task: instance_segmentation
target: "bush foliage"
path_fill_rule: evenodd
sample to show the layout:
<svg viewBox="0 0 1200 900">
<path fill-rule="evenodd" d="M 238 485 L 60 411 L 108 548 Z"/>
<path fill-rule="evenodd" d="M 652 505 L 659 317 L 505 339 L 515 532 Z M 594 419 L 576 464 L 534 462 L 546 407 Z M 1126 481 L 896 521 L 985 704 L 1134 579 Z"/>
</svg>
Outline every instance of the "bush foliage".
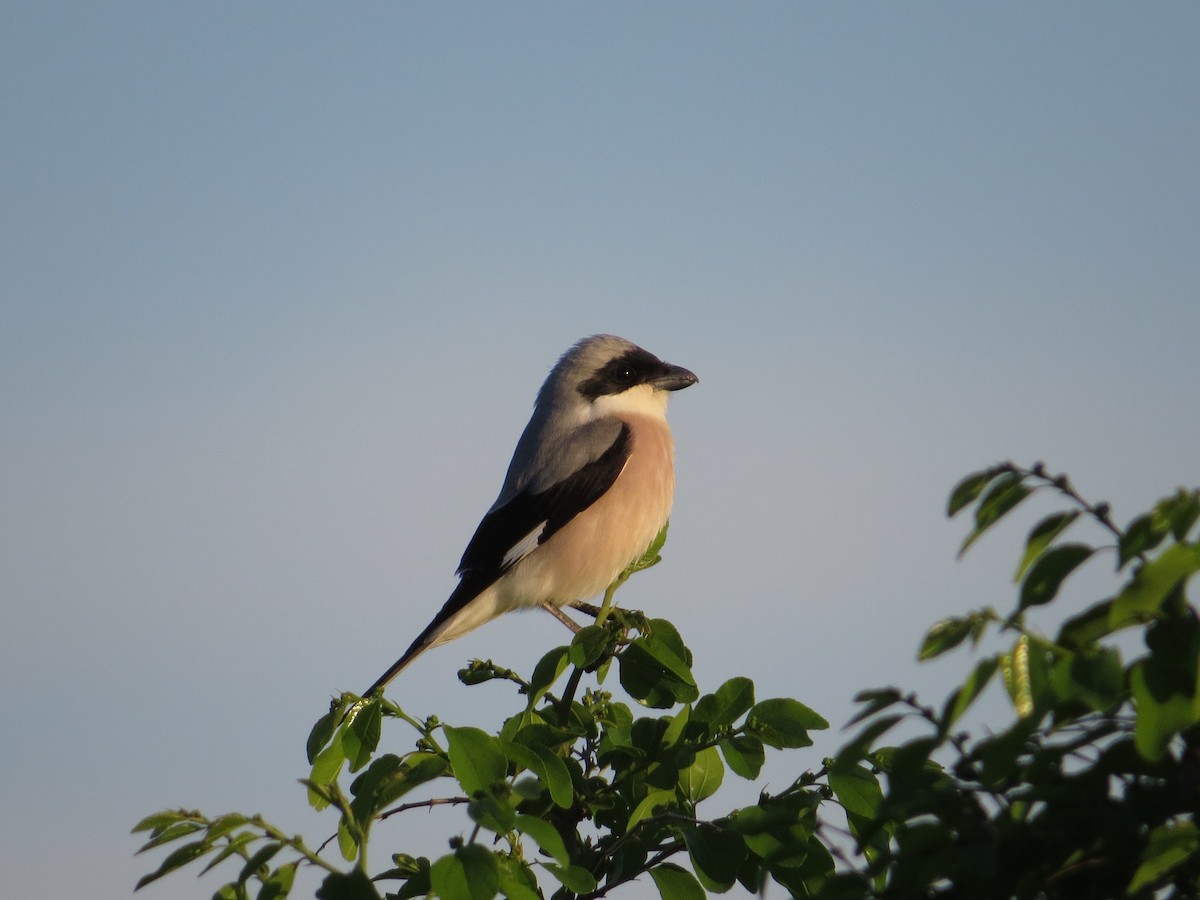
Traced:
<svg viewBox="0 0 1200 900">
<path fill-rule="evenodd" d="M 752 680 L 740 676 L 704 693 L 692 675 L 692 654 L 671 623 L 615 609 L 542 658 L 528 676 L 478 660 L 458 674 L 464 683 L 507 682 L 514 688 L 513 712 L 497 733 L 412 715 L 385 697 L 341 695 L 312 729 L 307 748 L 312 768 L 304 782 L 311 804 L 336 816 L 335 850 L 310 846 L 258 816 L 168 810 L 149 816 L 133 829 L 149 835 L 142 849 L 171 848 L 139 887 L 195 862 L 236 874 L 214 894 L 223 900 L 287 897 L 300 865 L 325 870 L 317 896 L 326 900 L 435 896 L 449 900 L 592 898 L 621 893 L 631 882 L 652 883 L 665 900 L 690 900 L 734 889 L 760 893 L 772 881 L 793 896 L 820 898 L 1179 898 L 1200 896 L 1200 621 L 1184 590 L 1200 564 L 1200 492 L 1180 490 L 1120 528 L 1106 504 L 1088 502 L 1062 477 L 1005 463 L 967 477 L 951 492 L 948 514 L 973 513 L 963 551 L 1035 492 L 1055 493 L 1065 507 L 1035 522 L 1020 552 L 1015 606 L 1004 616 L 989 607 L 935 623 L 919 648 L 921 660 L 981 644 L 986 634 L 1003 649 L 979 658 L 966 678 L 935 706 L 895 687 L 863 691 L 852 737 L 835 755 L 752 805 L 714 811 L 726 775 L 756 780 L 769 748 L 787 752 L 806 747 L 826 720 L 795 698 L 757 699 Z M 395 815 L 444 803 L 465 807 L 463 829 L 436 860 L 395 853 L 381 866 L 368 863 L 368 848 Z M 1109 560 L 1119 573 L 1116 593 L 1062 619 L 1053 636 L 1027 624 L 1031 610 L 1053 605 L 1065 580 L 1095 558 Z M 964 729 L 964 715 L 993 681 L 1002 684 L 1011 702 L 1011 720 L 973 734 Z M 1067 541 L 1088 521 L 1104 542 Z M 657 562 L 657 545 L 633 569 Z"/>
</svg>

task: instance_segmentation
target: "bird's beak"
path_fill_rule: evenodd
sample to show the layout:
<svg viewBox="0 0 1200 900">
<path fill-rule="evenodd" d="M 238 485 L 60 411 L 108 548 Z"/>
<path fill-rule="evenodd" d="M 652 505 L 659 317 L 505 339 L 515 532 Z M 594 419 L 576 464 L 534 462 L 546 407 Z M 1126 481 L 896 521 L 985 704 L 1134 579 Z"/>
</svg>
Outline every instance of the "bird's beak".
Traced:
<svg viewBox="0 0 1200 900">
<path fill-rule="evenodd" d="M 681 390 L 698 382 L 698 377 L 688 369 L 678 366 L 664 363 L 662 370 L 650 382 L 656 389 L 671 391 Z"/>
</svg>

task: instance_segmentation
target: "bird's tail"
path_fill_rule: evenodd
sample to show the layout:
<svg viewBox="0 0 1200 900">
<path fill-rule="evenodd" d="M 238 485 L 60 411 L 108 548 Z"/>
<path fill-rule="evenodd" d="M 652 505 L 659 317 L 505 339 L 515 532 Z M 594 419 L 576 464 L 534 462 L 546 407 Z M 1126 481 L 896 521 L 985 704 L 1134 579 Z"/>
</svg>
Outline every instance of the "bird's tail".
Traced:
<svg viewBox="0 0 1200 900">
<path fill-rule="evenodd" d="M 367 697 L 388 683 L 421 654 L 430 648 L 454 639 L 472 630 L 497 615 L 494 593 L 487 584 L 482 591 L 478 583 L 471 583 L 470 579 L 464 579 L 452 593 L 438 614 L 413 642 L 401 657 L 380 676 L 362 696 Z"/>
<path fill-rule="evenodd" d="M 433 626 L 431 625 L 413 643 L 404 654 L 383 673 L 361 696 L 369 697 L 378 689 L 382 688 L 394 678 L 418 656 L 432 644 L 433 636 L 429 634 Z"/>
</svg>

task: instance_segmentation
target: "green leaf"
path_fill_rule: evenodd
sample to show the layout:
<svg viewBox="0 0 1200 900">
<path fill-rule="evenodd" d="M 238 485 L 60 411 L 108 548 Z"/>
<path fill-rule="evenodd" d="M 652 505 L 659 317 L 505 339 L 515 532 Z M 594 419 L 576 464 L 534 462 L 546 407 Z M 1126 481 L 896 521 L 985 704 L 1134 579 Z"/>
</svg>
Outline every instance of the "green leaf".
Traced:
<svg viewBox="0 0 1200 900">
<path fill-rule="evenodd" d="M 1110 615 L 1110 624 L 1119 627 L 1131 621 L 1143 621 L 1157 614 L 1165 598 L 1179 584 L 1200 569 L 1200 547 L 1184 544 L 1178 544 L 1168 548 L 1153 560 L 1142 565 L 1135 573 L 1132 579 L 1114 600 Z"/>
<path fill-rule="evenodd" d="M 966 711 L 987 685 L 999 665 L 998 657 L 986 657 L 979 662 L 961 686 L 950 695 L 944 709 L 941 724 L 942 731 L 948 731 L 953 725 Z"/>
<path fill-rule="evenodd" d="M 771 866 L 795 867 L 802 864 L 808 855 L 811 832 L 805 821 L 811 817 L 808 811 L 799 811 L 790 807 L 778 808 L 749 807 L 738 811 L 737 817 L 730 822 L 731 829 L 742 835 L 749 850 Z"/>
<path fill-rule="evenodd" d="M 1188 491 L 1181 488 L 1174 495 L 1159 502 L 1154 509 L 1155 515 L 1166 522 L 1174 539 L 1179 542 L 1185 541 L 1191 529 L 1200 518 L 1200 489 Z"/>
<path fill-rule="evenodd" d="M 564 760 L 550 747 L 540 744 L 528 744 L 509 742 L 502 744 L 503 751 L 513 762 L 536 775 L 548 792 L 556 806 L 566 809 L 574 803 L 574 791 L 570 773 Z"/>
<path fill-rule="evenodd" d="M 1134 895 L 1146 888 L 1154 886 L 1169 872 L 1195 855 L 1200 849 L 1200 832 L 1194 822 L 1185 820 L 1167 823 L 1155 828 L 1151 832 L 1139 866 L 1126 890 L 1126 895 Z"/>
<path fill-rule="evenodd" d="M 1022 718 L 1033 716 L 1038 709 L 1044 709 L 1049 698 L 1050 680 L 1049 670 L 1045 657 L 1045 651 L 1032 641 L 1026 633 L 1017 639 L 1012 650 L 1000 658 L 1000 664 L 1006 688 L 1018 715 Z"/>
<path fill-rule="evenodd" d="M 668 809 L 676 805 L 676 795 L 673 789 L 654 790 L 647 794 L 631 813 L 626 824 L 626 831 L 630 830 L 642 820 L 649 818 L 664 809 Z"/>
<path fill-rule="evenodd" d="M 263 884 L 257 896 L 257 900 L 275 900 L 280 897 L 286 897 L 294 883 L 298 862 L 291 862 L 283 865 L 272 871 Z"/>
<path fill-rule="evenodd" d="M 861 691 L 853 697 L 854 701 L 866 705 L 846 725 L 853 725 L 901 701 L 903 697 L 900 691 L 893 687 Z"/>
<path fill-rule="evenodd" d="M 519 814 L 514 821 L 516 830 L 531 837 L 544 852 L 551 856 L 556 862 L 563 866 L 568 866 L 570 862 L 569 855 L 562 837 L 550 822 L 535 816 Z"/>
<path fill-rule="evenodd" d="M 538 890 L 536 879 L 526 862 L 513 858 L 499 859 L 500 867 L 500 890 L 507 900 L 542 900 L 542 896 Z"/>
<path fill-rule="evenodd" d="M 1054 599 L 1063 580 L 1094 553 L 1094 548 L 1081 544 L 1066 544 L 1047 551 L 1032 565 L 1021 587 L 1019 609 L 1048 603 Z"/>
<path fill-rule="evenodd" d="M 1127 562 L 1136 557 L 1142 556 L 1156 548 L 1170 531 L 1170 526 L 1164 517 L 1156 515 L 1152 512 L 1135 518 L 1126 528 L 1119 540 L 1119 549 L 1118 568 L 1122 568 Z"/>
<path fill-rule="evenodd" d="M 918 653 L 918 659 L 924 661 L 937 657 L 962 643 L 973 631 L 975 627 L 971 618 L 952 617 L 943 619 L 933 625 L 926 634 Z"/>
<path fill-rule="evenodd" d="M 739 870 L 747 857 L 747 848 L 741 836 L 733 832 L 704 823 L 694 826 L 686 826 L 682 831 L 694 871 L 701 884 L 706 890 L 720 893 L 729 889 L 736 879 Z"/>
<path fill-rule="evenodd" d="M 282 843 L 273 841 L 265 844 L 246 860 L 238 877 L 238 882 L 245 882 L 250 878 L 263 874 L 261 871 L 267 864 L 283 847 Z"/>
<path fill-rule="evenodd" d="M 680 634 L 674 625 L 666 619 L 649 619 L 646 623 L 649 635 L 655 642 L 668 648 L 676 658 L 680 660 L 689 673 L 693 660 L 691 652 L 684 643 Z"/>
<path fill-rule="evenodd" d="M 191 821 L 180 821 L 161 829 L 157 830 L 153 837 L 139 848 L 136 853 L 141 853 L 154 848 L 177 840 L 205 829 L 205 825 L 201 822 Z M 212 837 L 208 834 L 207 839 L 211 841 Z"/>
<path fill-rule="evenodd" d="M 1023 754 L 1029 753 L 1030 735 L 1037 731 L 1037 723 L 1027 719 L 1017 719 L 1008 730 L 985 738 L 975 743 L 971 750 L 969 758 L 979 764 L 980 780 L 984 785 L 991 786 L 1003 783 L 1005 779 L 1011 778 Z"/>
<path fill-rule="evenodd" d="M 315 893 L 318 900 L 379 900 L 379 895 L 369 877 L 360 868 L 355 868 L 346 873 L 336 872 L 327 875 Z"/>
<path fill-rule="evenodd" d="M 675 749 L 681 742 L 690 720 L 692 706 L 685 704 L 676 714 L 666 719 L 667 727 L 663 732 L 659 743 L 662 750 Z"/>
<path fill-rule="evenodd" d="M 975 517 L 975 526 L 961 546 L 958 554 L 960 558 L 971 545 L 991 527 L 1032 493 L 1032 489 L 1025 485 L 1021 475 L 1015 472 L 1009 471 L 1001 475 L 993 481 L 979 501 Z"/>
<path fill-rule="evenodd" d="M 248 817 L 238 813 L 233 813 L 220 816 L 210 822 L 207 829 L 207 837 L 209 841 L 214 841 L 218 838 L 245 824 L 249 821 Z"/>
<path fill-rule="evenodd" d="M 456 849 L 454 853 L 444 856 L 433 863 L 430 870 L 431 885 L 434 893 L 442 900 L 491 900 L 499 893 L 500 879 L 500 866 L 494 854 L 486 848 L 477 844 L 469 844 Z"/>
<path fill-rule="evenodd" d="M 147 830 L 159 832 L 174 824 L 183 820 L 195 820 L 201 818 L 199 813 L 182 810 L 164 810 L 145 817 L 130 831 L 135 834 Z"/>
<path fill-rule="evenodd" d="M 1111 708 L 1119 700 L 1124 684 L 1124 672 L 1119 651 L 1113 648 L 1101 648 L 1093 650 L 1069 654 L 1056 660 L 1051 671 L 1051 682 L 1057 696 L 1064 700 L 1080 701 L 1097 712 L 1102 712 Z"/>
<path fill-rule="evenodd" d="M 611 644 L 612 635 L 608 628 L 598 625 L 591 625 L 582 629 L 574 636 L 569 649 L 569 659 L 571 664 L 579 668 L 586 669 L 599 659 Z"/>
<path fill-rule="evenodd" d="M 818 896 L 824 900 L 860 900 L 874 893 L 866 889 L 865 882 L 853 880 L 848 883 L 837 883 L 834 876 L 835 864 L 832 856 L 819 838 L 814 836 L 807 843 L 806 851 L 798 865 L 786 868 L 776 864 L 770 867 L 771 878 L 785 888 L 792 897 L 811 897 Z M 883 889 L 884 881 L 880 878 L 876 878 L 876 888 Z"/>
<path fill-rule="evenodd" d="M 327 744 L 333 735 L 343 714 L 339 704 L 333 703 L 329 712 L 320 718 L 314 725 L 307 740 L 306 749 L 309 765 L 315 763 L 316 757 Z"/>
<path fill-rule="evenodd" d="M 1200 722 L 1200 691 L 1193 680 L 1191 696 L 1158 686 L 1156 676 L 1159 670 L 1152 659 L 1136 663 L 1130 671 L 1130 681 L 1136 713 L 1136 719 L 1134 735 L 1136 748 L 1143 757 L 1151 761 L 1158 761 L 1166 753 L 1171 741 L 1179 732 Z M 1192 678 L 1200 678 L 1199 672 Z"/>
<path fill-rule="evenodd" d="M 631 574 L 651 567 L 662 561 L 660 552 L 665 544 L 669 527 L 669 520 L 663 526 L 639 559 L 630 565 L 626 571 Z"/>
<path fill-rule="evenodd" d="M 1161 878 L 1177 866 L 1194 856 L 1200 849 L 1200 833 L 1196 829 L 1195 822 L 1180 821 L 1167 823 L 1152 830 L 1141 857 L 1141 861 L 1125 893 L 1131 896 L 1159 882 Z"/>
<path fill-rule="evenodd" d="M 248 854 L 250 845 L 259 840 L 260 836 L 250 831 L 243 831 L 236 835 L 227 838 L 227 842 L 224 847 L 209 860 L 199 874 L 204 875 L 225 860 L 236 855 L 244 857 Z"/>
<path fill-rule="evenodd" d="M 346 758 L 342 746 L 343 729 L 335 735 L 333 739 L 317 756 L 313 763 L 308 781 L 315 785 L 329 785 L 335 783 Z M 308 794 L 308 802 L 314 809 L 321 810 L 329 805 L 329 800 L 319 792 L 310 787 Z"/>
<path fill-rule="evenodd" d="M 828 722 L 813 710 L 798 701 L 788 698 L 775 698 L 759 702 L 747 714 L 746 733 L 758 738 L 768 745 L 778 749 L 810 746 L 812 742 L 808 730 L 828 729 Z"/>
<path fill-rule="evenodd" d="M 356 829 L 352 831 L 350 822 L 344 815 L 339 822 L 336 835 L 339 850 L 344 860 L 351 862 L 357 860 L 359 849 L 359 835 Z"/>
<path fill-rule="evenodd" d="M 693 711 L 693 719 L 707 723 L 712 728 L 720 728 L 732 725 L 754 705 L 754 684 L 749 678 L 735 677 L 722 684 L 715 693 L 702 696 L 697 702 Z"/>
<path fill-rule="evenodd" d="M 351 792 L 356 796 L 350 807 L 358 823 L 364 827 L 383 808 L 415 788 L 443 775 L 450 766 L 442 756 L 427 752 L 413 752 L 402 758 L 392 754 L 386 754 L 374 760 L 371 764 L 351 785 Z"/>
<path fill-rule="evenodd" d="M 705 890 L 691 873 L 673 863 L 662 863 L 649 871 L 657 887 L 662 900 L 705 900 L 706 896 Z"/>
<path fill-rule="evenodd" d="M 1012 466 L 1005 464 L 970 474 L 961 480 L 953 489 L 948 500 L 947 511 L 947 517 L 952 517 L 976 499 L 983 492 L 984 488 L 1000 474 L 1011 471 Z"/>
<path fill-rule="evenodd" d="M 1025 551 L 1014 576 L 1014 582 L 1019 582 L 1029 567 L 1081 514 L 1077 509 L 1049 515 L 1039 522 L 1030 532 L 1027 538 Z"/>
<path fill-rule="evenodd" d="M 547 863 L 542 866 L 549 872 L 565 887 L 574 894 L 585 894 L 590 893 L 596 889 L 597 885 L 596 881 L 588 870 L 578 865 L 564 867 Z"/>
<path fill-rule="evenodd" d="M 1067 620 L 1060 629 L 1056 643 L 1069 649 L 1080 650 L 1092 647 L 1101 638 L 1111 633 L 1122 625 L 1113 626 L 1111 613 L 1113 604 L 1113 600 L 1105 600 L 1093 605 L 1083 612 Z"/>
<path fill-rule="evenodd" d="M 699 693 L 687 661 L 671 646 L 671 642 L 662 640 L 656 633 L 654 637 L 640 637 L 626 646 L 619 656 L 621 686 L 637 701 L 653 708 L 667 708 L 675 704 L 695 701 Z"/>
<path fill-rule="evenodd" d="M 536 704 L 566 668 L 568 664 L 569 652 L 569 647 L 557 647 L 544 655 L 535 666 L 530 682 L 529 698 L 528 702 L 530 707 Z"/>
<path fill-rule="evenodd" d="M 356 772 L 369 762 L 379 742 L 381 735 L 382 710 L 379 701 L 369 702 L 352 714 L 346 726 L 340 730 L 342 748 L 349 765 L 349 772 Z"/>
<path fill-rule="evenodd" d="M 458 728 L 442 726 L 448 742 L 448 753 L 455 777 L 468 797 L 485 790 L 506 779 L 508 763 L 500 742 L 480 729 L 470 727 Z"/>
<path fill-rule="evenodd" d="M 835 766 L 829 770 L 828 781 L 830 788 L 847 812 L 870 819 L 874 817 L 883 798 L 882 791 L 875 775 L 865 767 L 857 764 L 850 766 Z"/>
<path fill-rule="evenodd" d="M 723 780 L 724 770 L 720 754 L 716 747 L 708 747 L 696 753 L 692 764 L 680 772 L 678 784 L 683 796 L 693 804 L 698 803 L 711 796 L 718 790 Z"/>
<path fill-rule="evenodd" d="M 472 820 L 484 827 L 500 835 L 508 834 L 515 827 L 516 809 L 522 797 L 506 784 L 502 783 L 491 786 L 490 790 L 476 793 L 468 805 L 467 811 Z"/>
<path fill-rule="evenodd" d="M 181 846 L 168 855 L 156 871 L 140 878 L 135 887 L 136 891 L 177 869 L 199 858 L 214 848 L 205 840 L 199 840 Z"/>
<path fill-rule="evenodd" d="M 758 777 L 765 762 L 765 752 L 763 742 L 758 738 L 747 735 L 735 735 L 720 741 L 718 746 L 729 768 L 742 778 L 750 780 Z"/>
<path fill-rule="evenodd" d="M 395 869 L 391 870 L 397 878 L 405 882 L 395 894 L 388 894 L 389 900 L 411 900 L 418 897 L 425 897 L 431 893 L 430 860 L 425 857 L 413 857 L 406 854 L 393 854 L 392 858 Z M 375 880 L 383 879 L 382 875 Z M 390 873 L 387 877 L 392 877 Z"/>
</svg>

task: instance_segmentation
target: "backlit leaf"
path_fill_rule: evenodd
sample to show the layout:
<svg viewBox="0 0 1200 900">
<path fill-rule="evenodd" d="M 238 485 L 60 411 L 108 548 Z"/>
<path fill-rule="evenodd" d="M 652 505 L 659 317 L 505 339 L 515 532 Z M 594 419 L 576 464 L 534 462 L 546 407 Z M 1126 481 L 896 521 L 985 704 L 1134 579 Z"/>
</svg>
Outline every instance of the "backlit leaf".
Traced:
<svg viewBox="0 0 1200 900">
<path fill-rule="evenodd" d="M 1019 605 L 1021 609 L 1048 603 L 1055 597 L 1064 579 L 1093 554 L 1094 548 L 1081 544 L 1067 544 L 1048 550 L 1033 564 L 1026 575 L 1021 587 Z"/>
<path fill-rule="evenodd" d="M 442 900 L 491 900 L 498 894 L 500 881 L 499 864 L 493 852 L 478 844 L 469 844 L 458 848 L 451 854 L 444 856 L 433 863 L 430 870 L 431 885 L 434 893 Z"/>
<path fill-rule="evenodd" d="M 549 872 L 565 887 L 574 894 L 586 894 L 595 890 L 597 885 L 593 876 L 583 866 L 575 865 L 564 867 L 552 864 L 544 864 L 544 868 Z"/>
<path fill-rule="evenodd" d="M 736 774 L 745 779 L 753 779 L 757 778 L 765 762 L 765 754 L 763 742 L 757 738 L 746 735 L 738 735 L 721 740 L 718 745 L 727 765 Z"/>
<path fill-rule="evenodd" d="M 518 814 L 515 819 L 515 826 L 517 830 L 527 835 L 536 842 L 538 846 L 562 866 L 569 866 L 569 856 L 562 837 L 550 822 L 536 816 Z"/>
<path fill-rule="evenodd" d="M 135 887 L 136 891 L 177 869 L 197 859 L 214 848 L 206 840 L 199 840 L 179 847 L 170 854 L 166 858 L 156 871 L 140 878 Z"/>
<path fill-rule="evenodd" d="M 1182 581 L 1200 569 L 1200 547 L 1178 543 L 1168 548 L 1156 558 L 1142 565 L 1135 573 L 1132 579 L 1114 600 L 1110 615 L 1110 623 L 1115 625 L 1144 620 L 1156 614 L 1167 595 Z"/>
<path fill-rule="evenodd" d="M 1163 517 L 1148 513 L 1136 518 L 1126 527 L 1119 541 L 1118 569 L 1122 567 L 1130 560 L 1147 553 L 1156 548 L 1170 531 L 1169 522 Z"/>
<path fill-rule="evenodd" d="M 1136 747 L 1142 756 L 1151 761 L 1160 760 L 1166 752 L 1172 739 L 1182 730 L 1200 722 L 1200 692 L 1190 696 L 1180 693 L 1166 693 L 1154 690 L 1151 683 L 1153 675 L 1146 660 L 1133 666 L 1130 675 L 1130 683 L 1137 715 L 1134 734 Z"/>
<path fill-rule="evenodd" d="M 657 887 L 662 900 L 705 900 L 707 895 L 704 889 L 692 874 L 680 867 L 671 863 L 664 863 L 651 869 L 650 873 Z"/>
<path fill-rule="evenodd" d="M 505 780 L 508 762 L 499 741 L 480 729 L 471 727 L 457 728 L 442 726 L 448 742 L 447 749 L 455 777 L 468 797 L 487 789 L 495 783 Z"/>
<path fill-rule="evenodd" d="M 1080 701 L 1096 711 L 1101 712 L 1112 707 L 1120 697 L 1123 688 L 1124 674 L 1119 651 L 1113 648 L 1101 648 L 1093 651 L 1073 653 L 1056 660 L 1051 671 L 1052 684 L 1056 694 L 1062 699 Z"/>
<path fill-rule="evenodd" d="M 693 803 L 697 803 L 711 796 L 718 790 L 723 780 L 724 770 L 720 754 L 716 747 L 708 747 L 695 753 L 695 758 L 691 765 L 681 771 L 678 782 L 679 787 L 684 797 Z"/>
<path fill-rule="evenodd" d="M 744 841 L 739 835 L 721 828 L 702 825 L 684 827 L 683 835 L 696 876 L 707 890 L 717 892 L 728 890 L 736 880 L 738 871 L 747 856 L 747 849 Z"/>
<path fill-rule="evenodd" d="M 676 795 L 674 789 L 662 789 L 664 790 L 651 791 L 635 808 L 631 813 L 626 825 L 627 830 L 631 829 L 639 822 L 650 817 L 663 810 L 676 805 Z"/>
<path fill-rule="evenodd" d="M 752 707 L 747 716 L 746 728 L 748 734 L 757 737 L 765 743 L 776 748 L 793 748 L 809 746 L 812 742 L 808 730 L 821 730 L 829 728 L 828 722 L 813 710 L 798 701 L 788 698 L 776 698 L 763 701 Z"/>
<path fill-rule="evenodd" d="M 326 876 L 314 894 L 318 900 L 379 900 L 379 895 L 369 877 L 359 867 L 346 872 L 333 872 Z"/>
<path fill-rule="evenodd" d="M 978 538 L 1034 491 L 1024 484 L 1020 475 L 1014 472 L 1006 472 L 993 481 L 979 501 L 975 517 L 975 526 L 961 545 L 958 555 L 961 557 Z"/>
<path fill-rule="evenodd" d="M 931 626 L 922 642 L 917 658 L 922 661 L 934 658 L 952 649 L 962 643 L 972 633 L 973 625 L 971 619 L 959 617 L 952 617 L 943 619 Z"/>
<path fill-rule="evenodd" d="M 754 684 L 749 678 L 735 677 L 722 684 L 715 693 L 702 696 L 696 703 L 692 718 L 706 723 L 714 728 L 726 727 L 734 724 L 754 704 Z"/>
<path fill-rule="evenodd" d="M 838 800 L 848 812 L 867 818 L 873 818 L 882 799 L 882 791 L 875 775 L 862 765 L 836 766 L 831 769 L 828 776 L 828 783 Z"/>
<path fill-rule="evenodd" d="M 1008 471 L 1010 467 L 1006 466 L 998 466 L 970 474 L 963 479 L 952 489 L 947 506 L 947 516 L 952 517 L 978 497 L 992 480 L 1002 473 Z"/>
<path fill-rule="evenodd" d="M 1026 540 L 1026 548 L 1014 577 L 1014 582 L 1019 582 L 1029 567 L 1053 542 L 1061 534 L 1081 515 L 1077 509 L 1049 515 L 1032 528 Z"/>
<path fill-rule="evenodd" d="M 1128 886 L 1126 893 L 1132 895 L 1154 884 L 1170 871 L 1200 851 L 1200 832 L 1193 821 L 1177 821 L 1158 826 L 1151 831 L 1146 847 L 1142 855 L 1142 861 Z"/>
<path fill-rule="evenodd" d="M 943 730 L 948 730 L 966 711 L 987 685 L 999 665 L 999 659 L 995 657 L 987 657 L 979 662 L 964 682 L 948 699 L 943 713 L 942 724 Z"/>
<path fill-rule="evenodd" d="M 382 710 L 379 702 L 369 702 L 350 718 L 346 726 L 340 730 L 342 748 L 349 765 L 349 771 L 356 772 L 369 762 L 377 746 L 381 736 L 381 728 Z"/>
<path fill-rule="evenodd" d="M 328 713 L 323 716 L 316 722 L 311 730 L 306 743 L 306 749 L 309 765 L 313 764 L 321 750 L 325 747 L 333 735 L 343 714 L 338 705 L 334 704 Z"/>
<path fill-rule="evenodd" d="M 562 757 L 555 753 L 552 748 L 541 744 L 514 743 L 502 744 L 503 752 L 521 767 L 535 774 L 549 793 L 553 802 L 559 807 L 568 808 L 572 805 L 574 798 L 573 787 L 570 774 Z"/>
<path fill-rule="evenodd" d="M 604 652 L 609 647 L 611 640 L 611 633 L 607 628 L 597 625 L 590 625 L 580 630 L 573 638 L 569 650 L 569 660 L 572 665 L 581 668 L 586 668 L 594 663 Z"/>
</svg>

